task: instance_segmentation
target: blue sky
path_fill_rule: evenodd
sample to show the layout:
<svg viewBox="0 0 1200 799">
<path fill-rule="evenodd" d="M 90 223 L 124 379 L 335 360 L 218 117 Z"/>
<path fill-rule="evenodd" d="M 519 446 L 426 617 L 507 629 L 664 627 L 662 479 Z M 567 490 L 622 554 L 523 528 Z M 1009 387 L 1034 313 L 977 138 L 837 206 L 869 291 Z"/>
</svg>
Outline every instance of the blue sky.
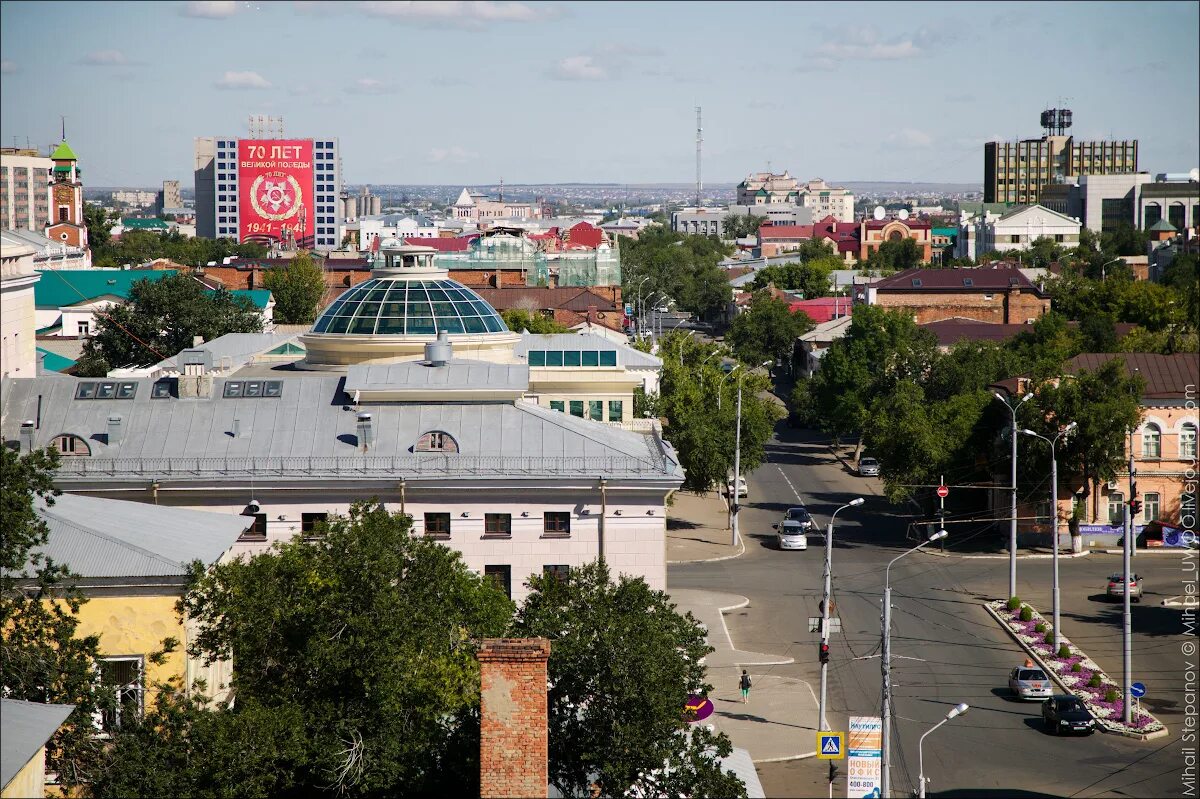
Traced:
<svg viewBox="0 0 1200 799">
<path fill-rule="evenodd" d="M 537 3 L 507 2 L 221 2 L 103 3 L 4 2 L 0 8 L 0 142 L 45 145 L 57 140 L 61 114 L 89 185 L 151 185 L 172 177 L 191 185 L 193 136 L 245 134 L 249 114 L 283 115 L 290 136 L 339 136 L 346 180 L 353 183 L 691 182 L 694 175 L 694 106 L 703 106 L 705 181 L 732 182 L 769 165 L 802 178 L 982 182 L 984 140 L 1039 136 L 1038 113 L 1066 98 L 1079 137 L 1140 138 L 1140 168 L 1154 173 L 1196 167 L 1200 148 L 1200 6 L 1196 3 Z"/>
</svg>

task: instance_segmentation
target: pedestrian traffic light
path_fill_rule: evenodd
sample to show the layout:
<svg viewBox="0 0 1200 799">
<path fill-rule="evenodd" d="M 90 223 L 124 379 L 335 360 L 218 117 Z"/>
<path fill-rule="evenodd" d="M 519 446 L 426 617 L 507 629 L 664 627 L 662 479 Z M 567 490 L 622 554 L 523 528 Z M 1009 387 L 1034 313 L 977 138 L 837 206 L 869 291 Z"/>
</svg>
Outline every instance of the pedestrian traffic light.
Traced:
<svg viewBox="0 0 1200 799">
<path fill-rule="evenodd" d="M 1136 516 L 1142 511 L 1143 502 L 1139 499 L 1130 499 L 1129 505 L 1131 516 Z"/>
<path fill-rule="evenodd" d="M 829 645 L 823 642 L 819 644 L 819 660 L 821 664 L 827 664 L 830 658 L 829 649 Z"/>
</svg>

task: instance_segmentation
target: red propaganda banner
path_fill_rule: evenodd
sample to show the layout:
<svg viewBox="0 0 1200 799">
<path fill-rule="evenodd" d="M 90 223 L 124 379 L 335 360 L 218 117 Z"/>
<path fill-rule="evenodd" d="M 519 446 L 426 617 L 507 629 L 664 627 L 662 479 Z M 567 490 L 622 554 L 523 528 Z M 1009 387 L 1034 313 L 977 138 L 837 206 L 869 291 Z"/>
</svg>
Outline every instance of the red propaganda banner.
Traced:
<svg viewBox="0 0 1200 799">
<path fill-rule="evenodd" d="M 275 241 L 295 242 L 304 247 L 311 247 L 315 233 L 313 186 L 313 146 L 311 140 L 240 140 L 238 148 L 239 202 L 239 242 L 256 241 L 267 243 Z"/>
</svg>

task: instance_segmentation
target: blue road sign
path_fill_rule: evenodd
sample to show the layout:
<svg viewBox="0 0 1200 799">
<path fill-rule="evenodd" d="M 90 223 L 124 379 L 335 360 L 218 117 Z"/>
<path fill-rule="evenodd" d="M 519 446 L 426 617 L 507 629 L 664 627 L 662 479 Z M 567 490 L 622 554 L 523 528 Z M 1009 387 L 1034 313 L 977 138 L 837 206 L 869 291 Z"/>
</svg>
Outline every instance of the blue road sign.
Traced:
<svg viewBox="0 0 1200 799">
<path fill-rule="evenodd" d="M 1131 686 L 1131 695 L 1135 698 L 1142 698 L 1146 693 L 1146 689 L 1144 684 L 1140 682 L 1134 682 Z"/>
<path fill-rule="evenodd" d="M 817 759 L 840 759 L 844 758 L 844 733 L 838 732 L 834 733 L 822 732 L 818 732 L 818 746 Z"/>
</svg>

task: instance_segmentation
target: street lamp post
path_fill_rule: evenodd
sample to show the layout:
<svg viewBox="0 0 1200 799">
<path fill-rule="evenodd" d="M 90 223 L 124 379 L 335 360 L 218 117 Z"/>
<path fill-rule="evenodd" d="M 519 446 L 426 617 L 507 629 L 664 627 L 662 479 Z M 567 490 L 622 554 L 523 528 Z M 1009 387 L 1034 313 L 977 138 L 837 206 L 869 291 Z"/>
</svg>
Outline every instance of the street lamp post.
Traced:
<svg viewBox="0 0 1200 799">
<path fill-rule="evenodd" d="M 644 307 L 642 293 L 642 287 L 649 277 L 647 276 L 642 278 L 637 287 L 637 333 L 639 341 L 643 337 Z"/>
<path fill-rule="evenodd" d="M 918 750 L 919 762 L 919 786 L 918 793 L 919 799 L 925 799 L 926 795 L 926 784 L 927 780 L 924 775 L 923 762 L 923 744 L 926 737 L 943 725 L 949 721 L 965 713 L 969 709 L 969 705 L 965 703 L 960 703 L 948 712 L 945 718 L 940 721 L 921 736 L 919 740 Z"/>
<path fill-rule="evenodd" d="M 1051 514 L 1053 565 L 1052 570 L 1053 645 L 1056 652 L 1060 645 L 1060 594 L 1059 571 L 1058 514 L 1057 502 L 1058 492 L 1056 446 L 1060 438 L 1068 434 L 1077 426 L 1077 422 L 1071 422 L 1052 439 L 1048 438 L 1028 429 L 1021 430 L 1023 434 L 1038 438 L 1050 444 L 1052 461 L 1051 480 Z"/>
<path fill-rule="evenodd" d="M 680 342 L 679 359 L 681 368 L 683 365 L 683 354 L 686 342 L 691 336 L 695 334 L 696 330 L 689 330 Z"/>
<path fill-rule="evenodd" d="M 735 364 L 718 382 L 718 410 L 720 411 L 722 407 L 723 386 L 723 382 L 731 376 L 733 372 L 740 368 L 741 364 Z"/>
<path fill-rule="evenodd" d="M 822 607 L 821 640 L 821 668 L 819 722 L 821 731 L 829 729 L 826 713 L 828 656 L 826 655 L 829 638 L 831 591 L 831 565 L 834 522 L 838 513 L 846 508 L 861 506 L 864 501 L 861 497 L 852 500 L 834 511 L 827 525 L 825 540 L 824 585 Z"/>
<path fill-rule="evenodd" d="M 885 586 L 883 600 L 881 669 L 882 673 L 882 691 L 881 782 L 881 797 L 889 797 L 891 785 L 890 775 L 891 753 L 890 741 L 892 708 L 890 670 L 891 601 L 890 568 L 900 559 L 919 550 L 928 544 L 945 539 L 949 534 L 943 529 L 935 533 L 927 540 L 893 558 L 885 569 Z"/>
<path fill-rule="evenodd" d="M 735 454 L 732 497 L 733 501 L 731 523 L 732 546 L 737 547 L 739 532 L 738 520 L 740 507 L 740 482 L 741 478 L 740 461 L 741 420 L 742 402 L 742 378 L 748 373 L 744 371 L 739 376 L 737 382 L 736 426 L 735 431 Z M 767 366 L 772 362 L 768 361 L 761 364 L 759 368 Z"/>
<path fill-rule="evenodd" d="M 1102 277 L 1102 281 L 1106 280 L 1106 269 L 1107 265 L 1114 263 L 1120 262 L 1124 259 L 1120 258 L 1115 258 L 1106 262 L 1101 265 Z"/>
<path fill-rule="evenodd" d="M 1019 407 L 1035 395 L 1028 393 L 1015 405 L 1011 404 L 998 392 L 993 395 L 1004 404 L 1010 411 L 1012 423 L 1010 428 L 1011 448 L 1011 469 L 1010 538 L 1009 589 L 1008 594 L 1010 598 L 1017 595 L 1016 583 L 1017 569 L 1017 445 L 1016 412 Z"/>
</svg>

